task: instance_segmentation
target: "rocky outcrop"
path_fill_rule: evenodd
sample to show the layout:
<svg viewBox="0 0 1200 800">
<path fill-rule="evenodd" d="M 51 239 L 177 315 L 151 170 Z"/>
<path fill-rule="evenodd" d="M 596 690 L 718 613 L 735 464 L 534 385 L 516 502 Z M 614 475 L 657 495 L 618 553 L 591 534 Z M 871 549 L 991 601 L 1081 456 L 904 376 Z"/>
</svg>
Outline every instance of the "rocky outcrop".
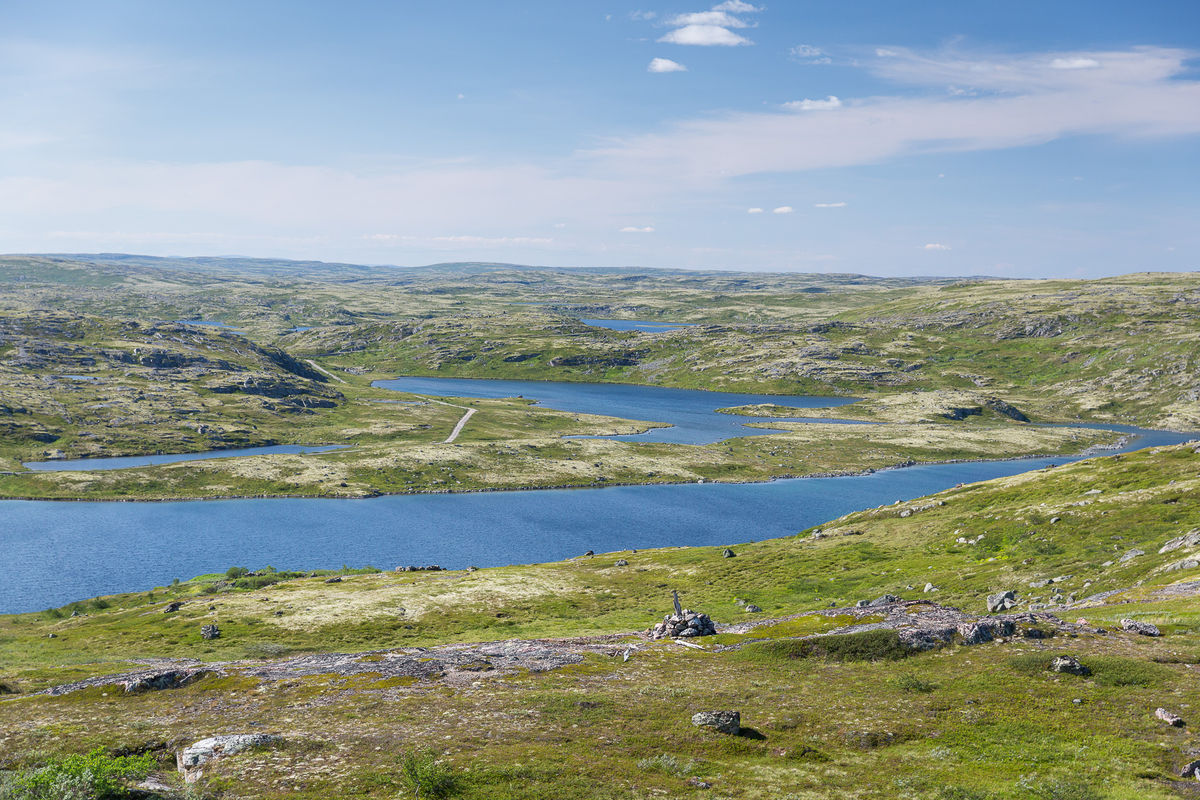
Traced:
<svg viewBox="0 0 1200 800">
<path fill-rule="evenodd" d="M 128 679 L 123 682 L 124 694 L 136 694 L 151 691 L 178 689 L 196 682 L 212 674 L 212 670 L 202 669 L 190 669 L 186 670 L 170 670 L 146 674 Z"/>
<path fill-rule="evenodd" d="M 989 613 L 997 613 L 1005 611 L 1017 605 L 1016 594 L 1014 590 L 1007 590 L 988 596 L 987 601 L 987 609 Z"/>
<path fill-rule="evenodd" d="M 200 740 L 181 750 L 177 757 L 177 767 L 187 783 L 192 783 L 202 778 L 202 768 L 212 760 L 248 751 L 272 746 L 281 742 L 283 738 L 277 735 L 256 733 L 250 734 L 219 735 Z"/>
<path fill-rule="evenodd" d="M 1156 625 L 1127 618 L 1120 621 L 1123 630 L 1137 634 L 1154 637 L 1161 636 L 1161 632 Z"/>
<path fill-rule="evenodd" d="M 712 730 L 716 732 L 728 735 L 737 735 L 740 731 L 740 712 L 731 710 L 702 711 L 693 715 L 691 719 L 692 725 Z"/>
</svg>

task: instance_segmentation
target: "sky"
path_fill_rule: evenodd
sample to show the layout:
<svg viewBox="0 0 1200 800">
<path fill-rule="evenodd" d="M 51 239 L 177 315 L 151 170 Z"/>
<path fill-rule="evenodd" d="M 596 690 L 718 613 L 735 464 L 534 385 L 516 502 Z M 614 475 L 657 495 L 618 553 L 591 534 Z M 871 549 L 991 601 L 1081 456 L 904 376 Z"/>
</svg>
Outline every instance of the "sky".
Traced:
<svg viewBox="0 0 1200 800">
<path fill-rule="evenodd" d="M 574 2 L 270 2 L 214 0 L 192 3 L 0 0 L 0 252 L 129 252 L 159 255 L 236 255 L 407 265 L 454 261 L 491 261 L 558 266 L 628 266 L 914 275 L 1077 277 L 1200 269 L 1200 3 L 1195 0 L 921 0 L 800 0 L 648 3 Z"/>
</svg>

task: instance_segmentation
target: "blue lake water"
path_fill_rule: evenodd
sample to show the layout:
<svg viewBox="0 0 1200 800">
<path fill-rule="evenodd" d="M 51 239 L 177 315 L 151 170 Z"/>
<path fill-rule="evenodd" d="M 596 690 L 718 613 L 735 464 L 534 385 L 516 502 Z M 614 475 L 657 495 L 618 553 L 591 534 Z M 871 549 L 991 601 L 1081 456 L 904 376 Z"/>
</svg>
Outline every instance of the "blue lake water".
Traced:
<svg viewBox="0 0 1200 800">
<path fill-rule="evenodd" d="M 33 471 L 76 471 L 109 470 L 158 465 L 187 461 L 259 455 L 318 453 L 342 448 L 345 445 L 327 445 L 315 446 L 293 445 L 275 445 L 269 446 L 200 452 L 196 453 L 151 455 L 103 458 L 66 459 L 37 462 L 26 462 L 22 465 Z"/>
<path fill-rule="evenodd" d="M 599 327 L 619 331 L 635 331 L 652 333 L 694 326 L 690 323 L 668 323 L 651 321 L 587 318 L 579 320 L 588 326 Z"/>
<path fill-rule="evenodd" d="M 907 467 L 854 477 L 796 479 L 754 484 L 697 484 L 462 494 L 388 496 L 364 500 L 304 499 L 258 499 L 145 503 L 0 501 L 0 613 L 36 610 L 102 594 L 146 589 L 235 565 L 303 569 L 371 564 L 388 570 L 398 565 L 436 563 L 452 568 L 559 560 L 591 549 L 598 552 L 676 545 L 727 545 L 790 534 L 852 511 L 919 497 L 954 485 L 1005 476 L 1076 459 L 1062 457 Z M 775 397 L 628 386 L 440 379 L 399 379 L 382 383 L 425 394 L 485 397 L 523 395 L 569 410 L 675 423 L 683 441 L 759 433 L 740 426 L 744 419 L 711 413 L 713 408 L 758 401 L 812 408 L 849 402 L 846 398 Z M 1192 435 L 1113 427 L 1136 434 L 1122 450 L 1187 441 Z"/>
<path fill-rule="evenodd" d="M 624 441 L 705 444 L 736 437 L 770 434 L 771 430 L 746 427 L 747 422 L 769 422 L 765 419 L 715 413 L 718 408 L 763 403 L 770 403 L 795 408 L 820 408 L 840 406 L 855 402 L 854 397 L 786 396 L 717 392 L 622 384 L 403 377 L 375 382 L 375 386 L 423 395 L 484 398 L 521 397 L 537 400 L 540 405 L 563 411 L 613 416 L 628 419 L 672 424 L 670 428 L 657 428 L 638 435 L 605 437 Z"/>
</svg>

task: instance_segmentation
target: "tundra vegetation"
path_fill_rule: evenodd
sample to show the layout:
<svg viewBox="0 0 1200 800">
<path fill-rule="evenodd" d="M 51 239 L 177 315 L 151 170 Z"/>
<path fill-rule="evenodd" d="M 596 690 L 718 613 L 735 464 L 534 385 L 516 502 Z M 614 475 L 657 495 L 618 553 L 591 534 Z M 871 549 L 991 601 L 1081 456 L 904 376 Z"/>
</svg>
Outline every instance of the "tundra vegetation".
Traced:
<svg viewBox="0 0 1200 800">
<path fill-rule="evenodd" d="M 1200 659 L 1200 447 L 1193 443 L 1084 460 L 847 515 L 789 537 L 734 545 L 584 555 L 558 563 L 461 570 L 393 571 L 390 565 L 305 573 L 245 563 L 148 591 L 93 598 L 37 613 L 0 616 L 0 798 L 39 797 L 45 785 L 81 798 L 131 795 L 167 798 L 650 798 L 1166 798 L 1195 796 L 1194 682 Z M 880 467 L 910 461 L 1076 451 L 1113 437 L 1090 430 L 1037 427 L 1030 422 L 1120 422 L 1191 430 L 1198 424 L 1200 276 L 1144 275 L 1095 281 L 883 280 L 854 276 L 702 274 L 667 271 L 553 271 L 488 264 L 407 270 L 265 261 L 61 256 L 0 258 L 0 494 L 21 497 L 141 498 L 279 494 L 365 495 L 378 492 L 689 480 L 745 480 Z M 640 431 L 654 423 L 551 411 L 519 398 L 451 401 L 477 410 L 454 444 L 443 444 L 463 409 L 372 387 L 371 380 L 403 374 L 645 383 L 696 388 L 863 397 L 862 403 L 805 413 L 885 423 L 853 426 L 761 421 L 778 432 L 701 446 L 562 439 L 562 435 Z M 184 452 L 275 443 L 350 445 L 328 453 L 194 462 L 113 472 L 27 473 L 19 463 L 42 458 Z M 671 592 L 718 623 L 716 636 L 652 640 L 644 633 L 672 611 Z M 243 734 L 261 744 L 185 764 L 187 746 L 215 736 Z M 582 324 L 590 316 L 695 323 L 661 333 L 618 332 Z M 741 732 L 727 735 L 691 724 L 695 713 L 736 709 Z M 919 648 L 906 626 L 924 619 L 955 621 Z M 178 324 L 178 319 L 222 321 L 232 329 Z M 731 410 L 769 419 L 778 407 Z"/>
</svg>

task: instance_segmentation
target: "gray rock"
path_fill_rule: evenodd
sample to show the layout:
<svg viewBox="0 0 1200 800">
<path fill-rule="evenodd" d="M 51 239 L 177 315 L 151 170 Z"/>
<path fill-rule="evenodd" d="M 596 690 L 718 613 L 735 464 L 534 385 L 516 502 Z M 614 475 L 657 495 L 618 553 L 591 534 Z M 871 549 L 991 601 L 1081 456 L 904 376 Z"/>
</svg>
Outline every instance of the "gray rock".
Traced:
<svg viewBox="0 0 1200 800">
<path fill-rule="evenodd" d="M 1049 667 L 1050 671 L 1081 676 L 1085 676 L 1090 674 L 1090 669 L 1083 665 L 1075 658 L 1071 656 L 1064 655 L 1055 657 L 1051 662 Z"/>
<path fill-rule="evenodd" d="M 700 712 L 693 715 L 691 721 L 694 726 L 712 729 L 720 733 L 731 735 L 737 735 L 740 731 L 740 715 L 739 711 L 723 710 Z"/>
<path fill-rule="evenodd" d="M 614 566 L 621 567 L 628 566 L 629 562 L 625 559 L 620 559 L 615 562 Z"/>
<path fill-rule="evenodd" d="M 987 609 L 989 613 L 997 613 L 1006 611 L 1016 605 L 1016 593 L 1012 590 L 1007 590 L 988 596 L 987 601 Z"/>
<path fill-rule="evenodd" d="M 1184 727 L 1186 722 L 1178 715 L 1159 706 L 1155 712 L 1155 716 L 1169 725 L 1173 727 Z"/>
<path fill-rule="evenodd" d="M 649 632 L 650 639 L 679 638 L 713 635 L 717 633 L 715 624 L 708 615 L 692 611 L 688 609 L 681 609 L 682 613 L 665 617 L 663 621 L 654 626 Z"/>
<path fill-rule="evenodd" d="M 926 593 L 937 591 L 937 587 L 932 584 L 927 582 L 923 590 L 925 594 Z"/>
<path fill-rule="evenodd" d="M 1184 547 L 1192 547 L 1200 545 L 1200 528 L 1178 537 L 1173 538 L 1164 544 L 1158 551 L 1161 554 L 1175 550 Z"/>
<path fill-rule="evenodd" d="M 977 622 L 960 624 L 957 629 L 964 645 L 975 645 L 992 641 L 996 638 L 1011 635 L 1015 630 L 1015 623 L 1010 620 L 1000 620 L 982 619 Z"/>
<path fill-rule="evenodd" d="M 1116 561 L 1117 564 L 1124 564 L 1140 556 L 1145 555 L 1145 552 L 1139 549 L 1134 548 L 1129 550 L 1119 558 Z"/>
<path fill-rule="evenodd" d="M 858 600 L 854 607 L 863 608 L 868 607 L 871 601 L 863 600 Z"/>
<path fill-rule="evenodd" d="M 735 552 L 729 548 L 725 548 L 722 552 L 722 558 L 732 558 L 736 556 Z"/>
<path fill-rule="evenodd" d="M 269 734 L 238 734 L 234 735 L 219 735 L 198 741 L 180 751 L 177 757 L 177 768 L 184 776 L 186 782 L 191 783 L 197 781 L 201 776 L 201 768 L 210 761 L 216 758 L 232 755 L 253 749 L 272 746 L 282 741 L 280 736 Z"/>
<path fill-rule="evenodd" d="M 1190 762 L 1182 767 L 1179 774 L 1183 778 L 1192 777 L 1200 779 L 1200 760 L 1195 760 Z"/>
<path fill-rule="evenodd" d="M 333 584 L 342 582 L 343 578 L 339 576 L 334 576 L 326 579 L 323 583 L 329 584 Z"/>
<path fill-rule="evenodd" d="M 869 607 L 876 607 L 888 605 L 901 601 L 900 597 L 890 594 L 886 594 L 871 601 L 866 605 Z"/>
<path fill-rule="evenodd" d="M 211 674 L 210 670 L 199 669 L 195 670 L 173 670 L 157 673 L 148 674 L 127 680 L 123 682 L 124 694 L 136 694 L 148 691 L 156 691 L 180 688 L 191 684 Z"/>
<path fill-rule="evenodd" d="M 1190 557 L 1185 559 L 1172 563 L 1163 567 L 1163 571 L 1174 571 L 1192 569 L 1200 567 L 1200 560 L 1194 557 Z"/>
<path fill-rule="evenodd" d="M 164 609 L 163 613 L 167 614 L 176 612 L 184 605 L 184 601 L 175 601 L 168 604 Z"/>
<path fill-rule="evenodd" d="M 1121 626 L 1125 631 L 1147 636 L 1161 636 L 1161 632 L 1155 625 L 1126 618 L 1121 620 Z"/>
<path fill-rule="evenodd" d="M 203 639 L 208 640 L 216 639 L 220 637 L 220 632 L 219 627 L 215 624 L 208 624 L 201 627 L 201 635 Z"/>
<path fill-rule="evenodd" d="M 745 610 L 750 613 L 760 613 L 764 610 L 762 608 L 754 604 L 748 604 L 745 606 Z"/>
</svg>

